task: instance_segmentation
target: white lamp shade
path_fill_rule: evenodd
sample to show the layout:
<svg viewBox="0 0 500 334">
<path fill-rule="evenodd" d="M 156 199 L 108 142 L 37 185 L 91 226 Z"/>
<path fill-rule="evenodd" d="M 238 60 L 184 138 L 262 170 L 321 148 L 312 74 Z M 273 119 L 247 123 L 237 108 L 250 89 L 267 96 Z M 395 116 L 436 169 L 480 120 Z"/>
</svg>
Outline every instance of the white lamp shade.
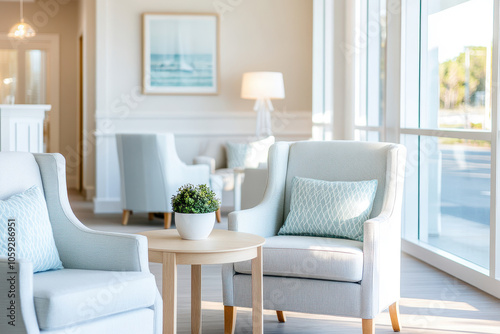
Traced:
<svg viewBox="0 0 500 334">
<path fill-rule="evenodd" d="M 283 99 L 285 96 L 284 84 L 283 79 L 283 74 L 279 72 L 248 72 L 243 74 L 243 77 L 241 93 L 241 97 L 245 99 Z"/>
</svg>

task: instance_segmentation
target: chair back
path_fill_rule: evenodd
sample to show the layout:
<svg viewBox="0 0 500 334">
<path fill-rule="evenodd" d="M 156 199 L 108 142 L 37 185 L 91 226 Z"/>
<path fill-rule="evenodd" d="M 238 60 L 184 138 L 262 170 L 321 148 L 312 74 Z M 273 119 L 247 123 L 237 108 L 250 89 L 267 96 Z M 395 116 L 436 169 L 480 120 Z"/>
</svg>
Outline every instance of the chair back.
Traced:
<svg viewBox="0 0 500 334">
<path fill-rule="evenodd" d="M 378 185 L 373 207 L 370 217 L 374 217 L 379 215 L 383 207 L 387 189 L 387 178 L 390 172 L 388 166 L 390 159 L 396 159 L 397 149 L 400 145 L 393 144 L 350 141 L 324 141 L 320 142 L 310 141 L 291 143 L 289 149 L 285 189 L 284 220 L 290 211 L 290 205 L 292 185 L 292 181 L 295 176 L 328 181 L 360 181 L 378 179 Z"/>
<path fill-rule="evenodd" d="M 160 134 L 117 134 L 116 137 L 120 170 L 121 190 L 121 200 L 123 209 L 150 212 L 171 212 L 170 196 L 166 184 L 167 171 L 169 167 L 165 162 L 173 159 L 178 160 L 175 150 L 174 134 L 166 133 Z"/>
<path fill-rule="evenodd" d="M 39 167 L 33 155 L 33 154 L 25 152 L 0 152 L 0 200 L 4 200 L 18 193 L 20 193 L 34 186 L 39 186 L 43 193 L 43 188 L 40 171 Z"/>
<path fill-rule="evenodd" d="M 219 139 L 212 139 L 205 143 L 201 155 L 210 157 L 214 158 L 215 162 L 215 169 L 227 168 L 227 158 L 225 146 L 227 138 L 223 138 Z"/>
</svg>

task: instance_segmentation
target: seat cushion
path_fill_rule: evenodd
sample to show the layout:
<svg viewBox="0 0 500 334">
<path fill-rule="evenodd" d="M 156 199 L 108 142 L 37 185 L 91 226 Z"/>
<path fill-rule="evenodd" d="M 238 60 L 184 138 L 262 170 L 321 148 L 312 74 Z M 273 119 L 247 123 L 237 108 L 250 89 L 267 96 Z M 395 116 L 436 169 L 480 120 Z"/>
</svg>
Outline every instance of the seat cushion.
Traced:
<svg viewBox="0 0 500 334">
<path fill-rule="evenodd" d="M 223 184 L 223 190 L 226 191 L 232 191 L 234 188 L 234 169 L 228 168 L 223 168 L 221 169 L 217 169 L 214 174 L 222 178 Z"/>
<path fill-rule="evenodd" d="M 153 275 L 149 273 L 135 272 L 120 272 L 66 269 L 55 271 L 42 272 L 34 275 L 33 286 L 34 303 L 39 326 L 43 330 L 47 330 L 69 326 L 79 323 L 119 313 L 152 306 L 154 302 L 157 289 Z"/>
<path fill-rule="evenodd" d="M 363 243 L 358 241 L 343 239 L 296 236 L 276 236 L 267 238 L 263 248 L 263 269 L 264 275 L 271 276 L 310 278 L 326 280 L 350 282 L 358 282 L 362 280 L 363 264 Z M 251 261 L 235 263 L 235 272 L 246 274 L 251 274 Z"/>
</svg>

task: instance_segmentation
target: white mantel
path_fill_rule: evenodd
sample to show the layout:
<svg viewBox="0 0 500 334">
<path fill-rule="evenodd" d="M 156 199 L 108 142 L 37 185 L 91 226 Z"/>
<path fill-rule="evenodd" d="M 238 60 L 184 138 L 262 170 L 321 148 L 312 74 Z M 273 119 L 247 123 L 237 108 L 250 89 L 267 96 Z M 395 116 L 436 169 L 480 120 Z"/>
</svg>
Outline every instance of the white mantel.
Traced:
<svg viewBox="0 0 500 334">
<path fill-rule="evenodd" d="M 8 105 L 0 104 L 0 151 L 17 151 L 39 153 L 43 153 L 43 126 L 46 112 L 51 110 L 51 105 L 18 104 Z"/>
</svg>

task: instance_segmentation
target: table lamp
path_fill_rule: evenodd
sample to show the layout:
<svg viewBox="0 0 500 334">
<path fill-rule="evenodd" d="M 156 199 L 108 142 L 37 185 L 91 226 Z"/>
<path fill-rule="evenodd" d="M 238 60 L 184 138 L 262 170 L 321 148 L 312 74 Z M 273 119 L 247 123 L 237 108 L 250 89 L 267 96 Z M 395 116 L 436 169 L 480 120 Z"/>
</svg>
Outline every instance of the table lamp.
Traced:
<svg viewBox="0 0 500 334">
<path fill-rule="evenodd" d="M 270 99 L 283 99 L 285 95 L 283 77 L 282 73 L 278 72 L 248 72 L 243 74 L 241 97 L 245 99 L 256 99 L 254 109 L 257 113 L 256 135 L 258 138 L 272 135 L 271 120 L 271 116 L 270 112 L 274 110 Z"/>
</svg>

